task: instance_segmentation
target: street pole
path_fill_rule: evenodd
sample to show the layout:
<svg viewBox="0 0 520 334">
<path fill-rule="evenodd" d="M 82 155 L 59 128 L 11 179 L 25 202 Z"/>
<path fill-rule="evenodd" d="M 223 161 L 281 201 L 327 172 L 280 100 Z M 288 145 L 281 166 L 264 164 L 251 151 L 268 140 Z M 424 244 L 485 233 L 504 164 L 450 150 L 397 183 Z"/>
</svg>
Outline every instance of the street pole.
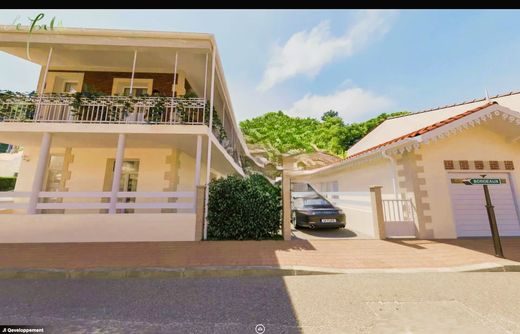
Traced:
<svg viewBox="0 0 520 334">
<path fill-rule="evenodd" d="M 504 258 L 503 252 L 502 248 L 499 234 L 494 210 L 494 206 L 492 204 L 489 192 L 488 185 L 484 184 L 483 186 L 486 202 L 486 208 L 489 222 L 492 235 L 495 253 L 495 256 L 502 258 Z"/>
</svg>

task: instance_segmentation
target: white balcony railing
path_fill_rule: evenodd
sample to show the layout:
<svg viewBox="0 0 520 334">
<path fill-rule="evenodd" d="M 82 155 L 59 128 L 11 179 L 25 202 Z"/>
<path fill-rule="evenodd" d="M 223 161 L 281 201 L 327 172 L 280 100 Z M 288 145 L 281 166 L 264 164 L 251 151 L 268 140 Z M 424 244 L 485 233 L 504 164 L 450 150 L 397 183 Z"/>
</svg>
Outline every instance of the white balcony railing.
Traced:
<svg viewBox="0 0 520 334">
<path fill-rule="evenodd" d="M 198 125 L 208 125 L 209 111 L 204 98 L 192 98 L 148 97 L 110 96 L 78 97 L 67 94 L 33 95 L 17 94 L 11 97 L 0 99 L 0 122 L 31 122 L 54 123 L 83 123 L 106 124 L 162 124 L 175 125 L 179 124 Z M 237 136 L 216 128 L 216 121 L 213 125 L 213 132 L 221 144 L 231 157 L 241 166 L 241 159 L 237 149 Z M 225 139 L 220 134 L 221 132 L 226 132 Z M 214 112 L 214 118 L 218 116 Z"/>
<path fill-rule="evenodd" d="M 118 213 L 129 213 L 135 209 L 144 209 L 155 210 L 176 209 L 187 210 L 194 213 L 195 207 L 195 191 L 188 191 L 184 192 L 117 192 L 118 201 L 116 207 Z M 58 210 L 81 210 L 81 212 L 93 212 L 104 213 L 109 209 L 111 192 L 39 192 L 39 201 L 35 207 L 39 210 L 50 210 L 54 213 Z M 0 211 L 20 209 L 27 209 L 30 192 L 0 192 Z M 16 198 L 24 200 L 22 201 L 14 200 Z"/>
<path fill-rule="evenodd" d="M 0 121 L 9 122 L 43 122 L 76 123 L 125 123 L 144 124 L 148 123 L 155 124 L 207 124 L 205 114 L 206 101 L 202 98 L 190 98 L 186 99 L 163 97 L 145 97 L 111 96 L 83 97 L 77 98 L 70 95 L 51 95 L 39 96 L 25 95 L 0 101 Z"/>
</svg>

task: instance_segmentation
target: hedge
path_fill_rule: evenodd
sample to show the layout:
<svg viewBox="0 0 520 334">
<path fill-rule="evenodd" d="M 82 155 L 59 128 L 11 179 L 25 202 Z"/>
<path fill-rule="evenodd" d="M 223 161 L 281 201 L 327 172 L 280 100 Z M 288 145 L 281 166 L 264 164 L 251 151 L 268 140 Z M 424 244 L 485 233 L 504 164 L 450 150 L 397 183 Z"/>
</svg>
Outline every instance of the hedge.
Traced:
<svg viewBox="0 0 520 334">
<path fill-rule="evenodd" d="M 0 191 L 9 191 L 14 190 L 16 181 L 16 177 L 0 177 Z"/>
<path fill-rule="evenodd" d="M 212 181 L 209 186 L 208 217 L 208 239 L 215 240 L 251 240 L 274 239 L 279 238 L 281 226 L 281 190 L 279 186 L 274 186 L 263 176 L 256 173 L 246 178 L 235 176 L 230 176 Z"/>
</svg>

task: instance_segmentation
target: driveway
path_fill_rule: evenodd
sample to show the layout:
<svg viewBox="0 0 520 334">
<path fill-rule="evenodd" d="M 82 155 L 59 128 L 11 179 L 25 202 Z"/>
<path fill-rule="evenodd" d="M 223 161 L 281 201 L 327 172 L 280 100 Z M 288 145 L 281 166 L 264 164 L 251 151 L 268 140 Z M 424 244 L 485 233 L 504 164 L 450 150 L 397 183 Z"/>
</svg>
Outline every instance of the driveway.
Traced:
<svg viewBox="0 0 520 334">
<path fill-rule="evenodd" d="M 291 232 L 292 239 L 297 240 L 339 240 L 346 239 L 344 240 L 353 239 L 372 239 L 371 237 L 363 235 L 353 231 L 346 228 L 332 229 L 315 229 L 303 228 L 295 229 L 293 226 Z"/>
</svg>

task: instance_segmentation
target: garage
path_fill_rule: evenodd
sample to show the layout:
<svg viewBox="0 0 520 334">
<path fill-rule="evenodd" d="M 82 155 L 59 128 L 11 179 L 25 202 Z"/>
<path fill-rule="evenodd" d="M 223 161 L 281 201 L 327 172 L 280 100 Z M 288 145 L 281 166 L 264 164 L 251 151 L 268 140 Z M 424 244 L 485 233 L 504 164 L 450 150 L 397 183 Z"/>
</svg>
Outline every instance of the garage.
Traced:
<svg viewBox="0 0 520 334">
<path fill-rule="evenodd" d="M 501 185 L 488 185 L 492 203 L 494 207 L 499 232 L 501 236 L 520 236 L 520 223 L 517 204 L 514 198 L 514 190 L 509 173 L 449 173 L 448 175 L 452 208 L 456 231 L 458 237 L 470 237 L 489 236 L 491 235 L 487 212 L 485 206 L 485 200 L 483 186 L 479 185 L 465 185 L 462 180 L 474 178 L 481 178 L 481 174 L 487 174 L 486 178 L 494 178 L 501 179 Z"/>
</svg>

